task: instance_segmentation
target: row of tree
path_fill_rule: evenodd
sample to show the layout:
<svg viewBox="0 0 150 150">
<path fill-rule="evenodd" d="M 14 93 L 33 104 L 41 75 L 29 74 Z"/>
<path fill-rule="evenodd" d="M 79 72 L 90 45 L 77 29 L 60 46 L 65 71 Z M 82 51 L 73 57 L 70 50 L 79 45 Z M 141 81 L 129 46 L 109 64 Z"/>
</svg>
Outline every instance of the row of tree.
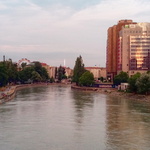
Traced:
<svg viewBox="0 0 150 150">
<path fill-rule="evenodd" d="M 114 79 L 114 84 L 116 85 L 120 85 L 122 83 L 129 83 L 129 86 L 127 90 L 130 92 L 138 93 L 142 94 L 146 94 L 150 93 L 150 73 L 149 71 L 146 73 L 140 74 L 142 73 L 137 73 L 130 77 L 128 75 L 126 72 L 120 72 L 120 74 L 116 75 Z"/>
<path fill-rule="evenodd" d="M 10 59 L 7 61 L 0 62 L 0 86 L 4 86 L 8 84 L 9 83 L 14 83 L 16 84 L 18 82 L 23 83 L 40 82 L 44 82 L 49 81 L 54 82 L 54 79 L 50 78 L 45 68 L 40 65 L 42 64 L 38 62 L 34 62 L 31 66 L 26 66 L 26 64 L 23 64 L 22 69 L 18 71 L 18 67 L 16 63 L 13 63 L 11 59 Z M 137 73 L 131 77 L 129 78 L 128 74 L 125 72 L 120 72 L 120 74 L 116 75 L 114 79 L 114 83 L 115 85 L 119 85 L 122 83 L 129 83 L 129 86 L 128 91 L 130 92 L 134 92 L 144 94 L 150 93 L 150 72 L 148 72 L 144 74 Z M 72 81 L 76 83 L 76 85 L 85 86 L 92 86 L 94 83 L 94 77 L 92 73 L 86 70 L 85 70 L 82 58 L 80 55 L 76 60 L 73 72 Z M 55 78 L 57 78 L 59 83 L 62 79 L 66 79 L 67 78 L 65 74 L 65 68 L 61 66 L 57 69 L 55 74 L 56 74 Z"/>
<path fill-rule="evenodd" d="M 128 75 L 126 72 L 121 72 L 117 75 L 114 78 L 114 85 L 120 85 L 122 83 L 129 83 L 128 92 L 140 93 L 141 94 L 146 94 L 150 93 L 150 71 L 146 72 L 148 73 L 142 73 L 144 74 L 138 73 L 137 73 L 130 77 Z M 83 86 L 90 86 L 94 84 L 94 78 L 93 74 L 86 70 L 85 70 L 82 58 L 80 55 L 76 60 L 73 72 L 73 76 L 72 81 L 77 83 L 76 84 L 76 85 Z"/>
<path fill-rule="evenodd" d="M 46 69 L 43 67 L 42 67 L 41 63 L 37 61 L 37 62 L 32 63 L 29 65 L 23 62 L 19 69 L 17 63 L 13 63 L 11 59 L 9 59 L 9 60 L 1 62 L 0 63 L 0 86 L 4 86 L 11 83 L 15 83 L 13 84 L 20 83 L 22 84 L 27 83 L 44 82 L 55 82 L 55 80 L 56 78 L 58 82 L 61 82 L 62 79 L 66 79 L 67 77 L 65 74 L 65 68 L 60 65 L 58 68 L 56 66 L 55 72 L 55 76 L 50 78 L 48 73 Z"/>
<path fill-rule="evenodd" d="M 25 66 L 20 70 L 18 70 L 18 67 L 16 63 L 13 63 L 11 59 L 10 59 L 7 61 L 0 62 L 0 86 L 4 86 L 8 84 L 9 83 L 13 83 L 15 84 L 19 82 L 20 83 L 27 83 L 43 81 L 47 81 L 49 78 L 48 74 L 45 68 L 41 66 L 42 65 L 38 62 L 36 62 L 30 66 Z"/>
</svg>

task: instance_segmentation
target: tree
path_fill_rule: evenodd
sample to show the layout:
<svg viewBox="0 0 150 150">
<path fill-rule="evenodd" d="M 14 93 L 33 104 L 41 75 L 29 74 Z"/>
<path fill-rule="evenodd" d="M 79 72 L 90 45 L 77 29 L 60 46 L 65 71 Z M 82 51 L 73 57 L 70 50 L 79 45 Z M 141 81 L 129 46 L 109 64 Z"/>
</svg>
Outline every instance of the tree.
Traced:
<svg viewBox="0 0 150 150">
<path fill-rule="evenodd" d="M 24 61 L 21 65 L 22 68 L 24 69 L 26 67 L 27 63 L 25 62 Z"/>
<path fill-rule="evenodd" d="M 57 71 L 58 79 L 58 80 L 60 83 L 62 79 L 66 78 L 65 74 L 66 72 L 65 73 L 65 68 L 60 65 L 60 66 Z"/>
<path fill-rule="evenodd" d="M 6 66 L 7 70 L 8 80 L 9 83 L 14 82 L 15 83 L 16 82 L 18 77 L 17 64 L 12 62 L 12 61 L 10 58 L 9 60 L 4 62 Z"/>
<path fill-rule="evenodd" d="M 134 74 L 132 77 L 131 76 L 128 80 L 129 86 L 128 88 L 130 92 L 137 92 L 137 87 L 136 83 L 137 79 L 142 75 L 139 73 Z"/>
<path fill-rule="evenodd" d="M 141 94 L 146 94 L 150 93 L 150 75 L 148 72 L 147 74 L 145 73 L 143 74 L 137 79 L 136 84 L 137 88 L 137 92 Z"/>
<path fill-rule="evenodd" d="M 42 66 L 40 62 L 36 61 L 35 63 L 34 61 L 34 66 L 33 66 L 35 71 L 38 72 L 42 77 Z"/>
<path fill-rule="evenodd" d="M 127 73 L 122 71 L 119 73 L 119 74 L 114 77 L 114 84 L 116 85 L 120 85 L 122 83 L 126 83 L 127 82 L 129 77 Z"/>
<path fill-rule="evenodd" d="M 8 81 L 8 77 L 7 70 L 6 66 L 4 62 L 0 62 L 0 86 L 4 86 L 7 85 Z"/>
<path fill-rule="evenodd" d="M 94 82 L 94 76 L 90 71 L 86 71 L 86 73 L 85 71 L 79 79 L 79 85 L 87 86 L 91 86 Z"/>
<path fill-rule="evenodd" d="M 49 76 L 46 69 L 43 67 L 41 69 L 41 76 L 43 81 L 45 81 L 49 79 Z"/>
<path fill-rule="evenodd" d="M 45 81 L 49 79 L 49 76 L 46 69 L 43 67 L 42 66 L 40 62 L 35 62 L 33 68 L 34 66 L 34 70 L 38 73 L 39 73 L 39 74 L 42 78 L 43 81 Z"/>
<path fill-rule="evenodd" d="M 42 80 L 42 78 L 38 72 L 34 71 L 32 73 L 32 77 L 30 78 L 34 81 L 32 82 L 38 82 Z"/>
<path fill-rule="evenodd" d="M 74 68 L 73 73 L 73 82 L 76 82 L 77 86 L 79 82 L 79 79 L 81 76 L 85 71 L 85 70 L 82 58 L 80 55 L 79 57 L 77 57 Z"/>
<path fill-rule="evenodd" d="M 27 81 L 32 78 L 32 73 L 34 70 L 34 68 L 32 67 L 28 67 L 24 68 L 21 72 L 20 70 L 18 74 L 19 74 L 19 80 L 22 82 L 20 83 L 25 83 Z"/>
</svg>

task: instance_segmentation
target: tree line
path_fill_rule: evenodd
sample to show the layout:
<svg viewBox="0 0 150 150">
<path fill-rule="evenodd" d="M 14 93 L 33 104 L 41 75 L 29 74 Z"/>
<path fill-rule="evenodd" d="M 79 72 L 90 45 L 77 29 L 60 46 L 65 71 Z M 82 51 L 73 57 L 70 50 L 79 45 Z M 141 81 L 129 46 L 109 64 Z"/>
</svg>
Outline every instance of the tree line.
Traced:
<svg viewBox="0 0 150 150">
<path fill-rule="evenodd" d="M 142 94 L 149 94 L 150 92 L 150 71 L 147 71 L 147 73 L 142 73 L 144 74 L 138 73 L 137 73 L 130 77 L 128 75 L 126 72 L 121 72 L 117 75 L 114 78 L 114 84 L 116 85 L 120 85 L 122 83 L 128 83 L 129 85 L 127 91 L 130 92 Z"/>
<path fill-rule="evenodd" d="M 1 62 L 0 63 L 0 86 L 5 86 L 5 85 L 13 83 L 14 84 L 20 83 L 25 84 L 23 83 L 40 82 L 44 82 L 48 80 L 49 78 L 49 76 L 46 69 L 44 67 L 43 68 L 39 62 L 34 62 L 32 65 L 28 66 L 24 65 L 26 64 L 21 65 L 23 66 L 22 69 L 18 69 L 17 63 L 13 63 L 11 59 L 9 59 L 9 60 Z"/>
<path fill-rule="evenodd" d="M 65 68 L 60 65 L 60 67 L 55 69 L 57 70 L 55 72 L 56 76 L 51 78 L 50 78 L 46 69 L 42 66 L 40 62 L 35 62 L 28 66 L 27 67 L 25 63 L 22 64 L 21 71 L 18 67 L 16 63 L 13 63 L 11 59 L 7 61 L 0 62 L 0 85 L 1 87 L 11 83 L 17 84 L 18 83 L 24 84 L 25 83 L 48 82 L 46 81 L 54 82 L 54 78 L 57 78 L 60 83 L 62 79 L 66 79 L 67 78 L 65 74 Z M 137 73 L 130 77 L 128 75 L 126 72 L 121 72 L 117 75 L 114 78 L 114 85 L 119 85 L 122 83 L 129 83 L 129 85 L 127 91 L 130 92 L 138 93 L 143 94 L 149 94 L 150 92 L 150 71 L 147 71 L 149 72 L 143 74 L 139 73 Z M 73 71 L 72 82 L 74 82 L 79 86 L 93 86 L 94 82 L 94 76 L 91 72 L 86 70 L 84 67 L 83 59 L 80 55 L 79 57 L 77 57 Z"/>
<path fill-rule="evenodd" d="M 41 63 L 37 61 L 32 63 L 28 65 L 24 62 L 18 67 L 17 63 L 15 63 L 10 59 L 5 61 L 0 62 L 0 87 L 5 86 L 9 84 L 25 84 L 29 83 L 46 82 L 55 82 L 55 79 L 57 79 L 57 82 L 61 82 L 62 79 L 66 79 L 68 77 L 64 74 L 66 73 L 65 68 L 60 65 L 58 68 L 56 66 L 55 71 L 55 75 L 54 77 L 50 77 L 46 69 L 47 68 L 42 67 Z"/>
<path fill-rule="evenodd" d="M 129 85 L 127 91 L 128 92 L 132 92 L 142 94 L 150 94 L 150 71 L 147 71 L 147 73 L 142 73 L 144 74 L 138 73 L 134 74 L 133 76 L 129 77 L 127 73 L 122 71 L 117 75 L 114 77 L 113 84 L 118 86 L 119 85 L 122 83 L 128 83 Z M 80 55 L 76 60 L 73 72 L 73 76 L 72 81 L 77 83 L 76 84 L 76 85 L 83 86 L 92 86 L 94 83 L 94 78 L 93 74 L 86 70 L 85 70 L 82 58 Z"/>
</svg>

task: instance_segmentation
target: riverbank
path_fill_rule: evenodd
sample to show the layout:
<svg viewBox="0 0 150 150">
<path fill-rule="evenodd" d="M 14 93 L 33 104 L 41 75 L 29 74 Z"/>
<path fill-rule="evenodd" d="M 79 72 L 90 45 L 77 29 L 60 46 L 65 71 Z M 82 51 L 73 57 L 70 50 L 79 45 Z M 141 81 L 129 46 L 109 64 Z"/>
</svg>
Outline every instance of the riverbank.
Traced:
<svg viewBox="0 0 150 150">
<path fill-rule="evenodd" d="M 13 99 L 14 98 L 17 91 L 24 88 L 37 87 L 43 86 L 54 85 L 51 83 L 40 83 L 36 84 L 27 84 L 15 85 L 1 88 L 0 91 L 0 104 L 6 103 L 7 102 Z"/>
<path fill-rule="evenodd" d="M 131 100 L 140 101 L 146 102 L 150 103 L 150 95 L 142 95 L 133 93 L 121 92 L 117 90 L 119 89 L 113 88 L 103 88 L 87 87 L 81 87 L 73 85 L 72 84 L 71 88 L 79 90 L 90 91 L 101 92 L 99 93 L 107 94 L 114 97 L 126 98 Z"/>
<path fill-rule="evenodd" d="M 113 88 L 103 88 L 87 87 L 83 87 L 72 85 L 71 86 L 72 89 L 88 91 L 98 92 L 109 95 L 115 97 L 126 98 L 132 100 L 138 101 L 142 101 L 150 103 L 150 95 L 143 95 L 131 93 L 123 92 L 119 92 L 117 89 Z M 2 104 L 11 100 L 15 97 L 16 91 L 17 91 L 24 88 L 37 87 L 43 86 L 56 85 L 67 85 L 68 87 L 68 84 L 56 83 L 40 83 L 36 84 L 30 84 L 16 85 L 4 88 L 2 88 L 0 92 L 1 92 L 0 95 L 0 104 Z"/>
</svg>

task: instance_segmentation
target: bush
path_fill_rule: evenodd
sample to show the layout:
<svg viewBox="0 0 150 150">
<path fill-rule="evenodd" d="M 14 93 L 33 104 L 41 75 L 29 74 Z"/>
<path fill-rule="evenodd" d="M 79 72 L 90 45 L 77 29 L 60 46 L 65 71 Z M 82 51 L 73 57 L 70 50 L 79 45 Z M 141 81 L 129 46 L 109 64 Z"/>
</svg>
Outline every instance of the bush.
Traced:
<svg viewBox="0 0 150 150">
<path fill-rule="evenodd" d="M 84 86 L 89 86 L 93 85 L 94 81 L 94 77 L 92 73 L 88 71 L 86 71 L 86 72 L 82 74 L 82 75 L 79 79 L 79 85 Z"/>
<path fill-rule="evenodd" d="M 128 77 L 129 78 L 127 73 L 122 71 L 120 73 L 114 77 L 114 84 L 116 85 L 120 85 L 122 83 L 126 83 L 128 81 Z"/>
<path fill-rule="evenodd" d="M 143 74 L 137 79 L 136 84 L 137 88 L 137 92 L 141 94 L 146 94 L 150 93 L 150 74 L 147 74 L 145 73 Z"/>
<path fill-rule="evenodd" d="M 128 81 L 129 85 L 128 89 L 130 93 L 131 92 L 137 92 L 137 87 L 136 83 L 137 79 L 142 75 L 139 73 L 134 74 L 132 77 L 130 77 Z"/>
</svg>

